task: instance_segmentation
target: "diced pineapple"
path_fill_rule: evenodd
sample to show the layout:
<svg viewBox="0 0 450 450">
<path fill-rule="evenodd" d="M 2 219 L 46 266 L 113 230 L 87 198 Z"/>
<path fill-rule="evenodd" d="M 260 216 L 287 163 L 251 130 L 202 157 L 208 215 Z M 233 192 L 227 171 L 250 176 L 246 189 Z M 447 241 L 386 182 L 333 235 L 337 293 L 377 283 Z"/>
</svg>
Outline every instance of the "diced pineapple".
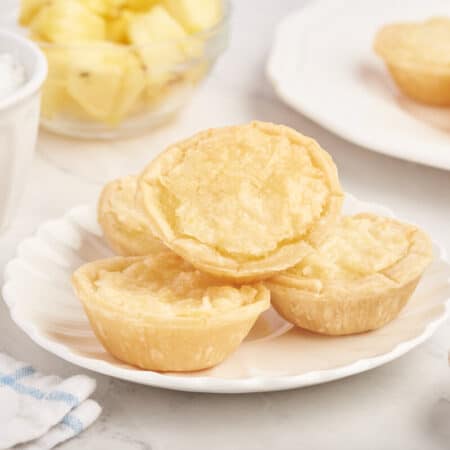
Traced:
<svg viewBox="0 0 450 450">
<path fill-rule="evenodd" d="M 68 78 L 68 93 L 92 118 L 100 120 L 106 120 L 112 113 L 115 101 L 121 87 L 124 69 L 121 65 L 115 49 L 109 48 L 110 44 L 104 44 L 100 46 L 94 46 L 92 43 L 92 50 L 87 53 L 84 58 L 74 65 Z"/>
<path fill-rule="evenodd" d="M 133 10 L 138 11 L 147 11 L 152 7 L 159 1 L 157 0 L 125 0 L 126 4 L 127 7 Z"/>
<path fill-rule="evenodd" d="M 173 18 L 163 6 L 157 5 L 147 12 L 147 13 L 136 15 L 130 25 L 130 36 L 133 42 L 138 45 L 144 45 L 173 40 L 177 40 L 185 38 L 187 34 L 177 21 Z"/>
<path fill-rule="evenodd" d="M 108 20 L 106 23 L 106 36 L 108 40 L 113 42 L 125 44 L 129 44 L 128 31 L 131 21 L 135 14 L 136 13 L 126 9 L 121 12 L 117 18 Z"/>
<path fill-rule="evenodd" d="M 50 0 L 20 0 L 20 8 L 19 23 L 24 26 L 27 26 L 33 18 L 40 10 L 44 6 L 50 3 Z"/>
<path fill-rule="evenodd" d="M 106 18 L 116 18 L 120 15 L 121 9 L 126 6 L 128 0 L 78 0 L 82 3 L 95 13 L 100 15 Z"/>
<path fill-rule="evenodd" d="M 48 75 L 42 91 L 41 109 L 43 117 L 50 119 L 59 114 L 68 113 L 71 117 L 86 118 L 86 115 L 81 108 L 72 100 L 67 91 L 68 78 L 71 72 L 73 61 L 77 61 L 80 56 L 80 51 L 70 50 L 64 47 L 49 45 L 42 45 L 41 48 L 44 52 L 47 58 L 48 64 Z"/>
<path fill-rule="evenodd" d="M 41 47 L 46 56 L 48 65 L 48 74 L 42 90 L 41 111 L 44 118 L 51 118 L 61 112 L 69 97 L 66 90 L 68 73 L 70 73 L 70 58 L 66 49 L 56 46 L 43 44 Z"/>
<path fill-rule="evenodd" d="M 43 117 L 50 119 L 62 111 L 64 105 L 67 101 L 68 97 L 66 89 L 66 83 L 57 80 L 47 79 L 42 89 L 41 110 Z"/>
<path fill-rule="evenodd" d="M 113 44 L 101 43 L 92 45 L 92 50 L 86 54 L 84 58 L 73 64 L 68 79 L 68 93 L 86 112 L 91 118 L 109 123 L 117 123 L 131 108 L 145 86 L 145 77 L 138 58 L 128 49 Z"/>
<path fill-rule="evenodd" d="M 219 0 L 162 0 L 167 9 L 185 28 L 188 32 L 193 33 L 209 29 L 215 26 L 219 21 L 223 13 L 222 8 L 222 2 Z"/>
<path fill-rule="evenodd" d="M 174 78 L 164 84 L 155 85 L 157 84 L 149 84 L 147 87 L 145 99 L 147 102 L 147 106 L 151 109 L 157 109 L 162 107 L 163 102 L 167 100 L 172 92 L 177 89 L 177 84 L 179 83 L 179 79 Z"/>
<path fill-rule="evenodd" d="M 71 54 L 67 48 L 45 44 L 41 44 L 41 49 L 46 56 L 48 65 L 48 73 L 47 78 L 58 82 L 66 83 L 68 76 L 70 72 L 71 58 Z"/>
<path fill-rule="evenodd" d="M 173 110 L 177 110 L 188 99 L 192 92 L 193 84 L 187 80 L 183 75 L 173 76 L 171 80 L 163 85 L 158 86 L 154 85 L 149 85 L 146 91 L 147 110 L 159 110 L 159 114 Z"/>
<path fill-rule="evenodd" d="M 76 0 L 58 0 L 44 6 L 32 20 L 30 24 L 31 32 L 43 40 L 58 43 L 73 43 L 97 40 L 103 40 L 105 37 L 105 24 L 104 20 L 82 4 Z"/>
<path fill-rule="evenodd" d="M 157 5 L 148 12 L 144 14 L 135 15 L 130 24 L 129 33 L 130 41 L 137 46 L 139 53 L 147 71 L 149 83 L 158 85 L 163 84 L 171 78 L 171 73 L 176 65 L 184 62 L 193 52 L 193 47 L 189 42 L 191 39 L 186 32 L 164 7 Z"/>
<path fill-rule="evenodd" d="M 144 90 L 146 86 L 146 76 L 139 58 L 132 52 L 128 51 L 126 68 L 123 79 L 121 89 L 117 98 L 112 116 L 112 122 L 117 123 L 124 117 L 130 113 Z"/>
<path fill-rule="evenodd" d="M 163 85 L 161 86 L 149 86 L 146 91 L 146 95 L 145 99 L 151 108 L 155 108 L 159 106 L 167 95 L 168 91 L 168 85 Z"/>
<path fill-rule="evenodd" d="M 195 85 L 201 82 L 205 78 L 209 68 L 209 62 L 202 60 L 188 69 L 184 75 L 184 79 L 191 84 Z"/>
</svg>

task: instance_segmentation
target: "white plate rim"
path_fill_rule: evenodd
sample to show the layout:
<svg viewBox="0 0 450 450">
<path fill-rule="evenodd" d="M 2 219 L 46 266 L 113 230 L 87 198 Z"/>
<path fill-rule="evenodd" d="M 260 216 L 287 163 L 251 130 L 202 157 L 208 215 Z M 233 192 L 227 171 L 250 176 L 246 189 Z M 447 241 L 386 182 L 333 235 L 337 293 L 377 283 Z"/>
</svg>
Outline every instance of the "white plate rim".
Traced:
<svg viewBox="0 0 450 450">
<path fill-rule="evenodd" d="M 310 15 L 323 11 L 328 7 L 337 5 L 331 0 L 319 0 L 314 3 L 306 5 L 298 10 L 294 11 L 287 16 L 276 26 L 273 43 L 265 67 L 266 75 L 280 99 L 295 110 L 341 138 L 372 151 L 392 157 L 421 164 L 427 166 L 450 171 L 450 158 L 439 157 L 439 153 L 430 152 L 426 155 L 409 154 L 403 146 L 394 144 L 389 146 L 374 144 L 371 139 L 366 139 L 360 134 L 349 128 L 342 127 L 327 116 L 323 116 L 311 105 L 290 96 L 291 82 L 288 71 L 283 70 L 291 62 L 289 52 L 286 52 L 286 44 L 289 40 L 289 35 L 293 29 L 293 23 L 298 29 L 301 21 L 306 22 Z"/>
<path fill-rule="evenodd" d="M 94 360 L 74 353 L 65 345 L 52 341 L 41 334 L 34 324 L 20 319 L 15 313 L 15 307 L 16 303 L 14 291 L 11 291 L 11 269 L 20 259 L 17 255 L 6 266 L 4 273 L 4 284 L 2 290 L 2 297 L 7 306 L 12 319 L 36 344 L 64 360 L 83 368 L 105 375 L 120 379 L 150 386 L 182 391 L 210 393 L 246 393 L 278 391 L 304 387 L 320 384 L 340 379 L 367 371 L 385 364 L 405 354 L 430 338 L 436 331 L 450 316 L 450 298 L 443 302 L 444 310 L 442 314 L 427 324 L 421 334 L 411 339 L 399 343 L 390 350 L 380 355 L 368 358 L 363 358 L 351 363 L 331 369 L 313 371 L 298 375 L 265 376 L 256 376 L 238 379 L 200 376 L 196 377 L 186 377 L 162 374 L 156 372 L 116 367 L 105 361 Z M 63 221 L 67 218 L 79 215 L 88 209 L 93 209 L 88 205 L 82 205 L 72 209 L 59 219 L 45 222 L 39 227 L 34 236 L 27 238 L 20 243 L 17 250 L 18 255 L 21 248 L 31 241 L 38 238 L 40 230 L 52 223 Z M 441 246 L 435 244 L 439 251 L 439 258 L 444 262 L 449 263 L 445 249 Z"/>
</svg>

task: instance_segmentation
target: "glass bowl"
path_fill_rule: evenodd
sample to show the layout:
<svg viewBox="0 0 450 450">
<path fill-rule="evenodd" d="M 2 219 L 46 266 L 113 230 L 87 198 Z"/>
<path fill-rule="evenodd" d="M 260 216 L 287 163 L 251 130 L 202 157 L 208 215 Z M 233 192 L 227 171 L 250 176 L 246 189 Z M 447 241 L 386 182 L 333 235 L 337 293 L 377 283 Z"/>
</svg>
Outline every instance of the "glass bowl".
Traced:
<svg viewBox="0 0 450 450">
<path fill-rule="evenodd" d="M 58 134 L 79 138 L 112 139 L 137 135 L 163 123 L 176 113 L 190 98 L 198 85 L 210 71 L 219 55 L 224 51 L 227 42 L 229 22 L 229 4 L 224 1 L 224 11 L 221 21 L 213 28 L 176 41 L 167 41 L 144 46 L 126 45 L 104 42 L 94 42 L 79 44 L 63 44 L 39 43 L 48 60 L 48 77 L 43 87 L 41 110 L 41 125 L 45 129 Z"/>
</svg>

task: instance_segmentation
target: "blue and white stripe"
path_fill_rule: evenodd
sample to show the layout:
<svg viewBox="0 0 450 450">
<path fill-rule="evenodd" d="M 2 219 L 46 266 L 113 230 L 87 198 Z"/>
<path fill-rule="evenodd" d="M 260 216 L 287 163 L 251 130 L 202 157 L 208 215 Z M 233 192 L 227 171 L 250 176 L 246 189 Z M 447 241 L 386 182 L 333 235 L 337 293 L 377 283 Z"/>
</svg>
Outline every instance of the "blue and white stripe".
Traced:
<svg viewBox="0 0 450 450">
<path fill-rule="evenodd" d="M 36 373 L 34 368 L 31 366 L 25 366 L 15 371 L 13 374 L 8 375 L 0 373 L 0 386 L 6 386 L 17 392 L 18 394 L 30 396 L 38 400 L 54 401 L 59 402 L 63 402 L 73 408 L 80 404 L 80 400 L 71 393 L 59 390 L 51 390 L 47 392 L 32 386 L 25 385 L 19 381 Z"/>
</svg>

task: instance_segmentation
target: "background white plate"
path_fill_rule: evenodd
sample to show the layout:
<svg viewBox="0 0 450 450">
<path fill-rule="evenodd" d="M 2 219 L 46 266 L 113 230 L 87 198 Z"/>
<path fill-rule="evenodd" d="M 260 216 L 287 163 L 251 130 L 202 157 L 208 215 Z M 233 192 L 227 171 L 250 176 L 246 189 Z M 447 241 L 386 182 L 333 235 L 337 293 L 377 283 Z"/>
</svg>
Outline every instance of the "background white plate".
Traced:
<svg viewBox="0 0 450 450">
<path fill-rule="evenodd" d="M 399 92 L 391 80 L 382 62 L 374 53 L 372 47 L 375 33 L 384 24 L 396 21 L 423 20 L 436 15 L 450 15 L 450 0 L 380 0 L 374 1 L 360 0 L 332 1 L 322 0 L 314 3 L 289 16 L 278 26 L 272 51 L 267 67 L 268 75 L 280 97 L 296 110 L 349 141 L 382 153 L 440 168 L 450 170 L 450 108 L 436 108 L 424 106 L 409 100 Z"/>
<path fill-rule="evenodd" d="M 70 211 L 63 218 L 43 224 L 35 236 L 26 240 L 19 246 L 18 256 L 7 265 L 3 295 L 14 321 L 40 346 L 68 361 L 103 374 L 143 384 L 186 391 L 232 393 L 280 390 L 317 384 L 359 373 L 393 360 L 428 339 L 447 316 L 450 293 L 450 268 L 441 250 L 435 248 L 435 261 L 426 273 L 413 297 L 397 319 L 382 329 L 370 333 L 344 337 L 329 337 L 316 335 L 293 327 L 282 319 L 272 310 L 264 314 L 240 348 L 224 362 L 213 369 L 189 374 L 164 374 L 141 370 L 124 364 L 110 356 L 102 347 L 95 337 L 79 302 L 73 293 L 70 283 L 71 273 L 82 264 L 111 254 L 103 240 L 96 219 L 95 207 L 81 206 Z M 347 214 L 370 210 L 379 214 L 392 215 L 385 208 L 361 202 L 348 195 L 344 209 Z"/>
</svg>

